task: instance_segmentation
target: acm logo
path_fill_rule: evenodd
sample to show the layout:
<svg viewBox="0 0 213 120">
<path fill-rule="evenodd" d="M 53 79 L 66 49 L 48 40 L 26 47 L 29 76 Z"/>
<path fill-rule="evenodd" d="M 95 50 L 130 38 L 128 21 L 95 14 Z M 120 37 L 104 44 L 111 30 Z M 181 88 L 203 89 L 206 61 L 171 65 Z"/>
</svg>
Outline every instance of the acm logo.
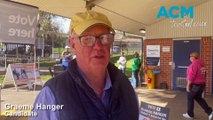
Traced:
<svg viewBox="0 0 213 120">
<path fill-rule="evenodd" d="M 187 8 L 184 6 L 179 6 L 181 7 L 177 6 L 173 6 L 171 7 L 167 10 L 165 6 L 161 6 L 157 15 L 157 17 L 158 19 L 162 17 L 169 18 L 175 18 L 173 19 L 180 18 L 184 18 L 185 16 L 189 16 L 190 18 L 194 18 L 194 8 L 195 7 L 191 6 Z"/>
</svg>

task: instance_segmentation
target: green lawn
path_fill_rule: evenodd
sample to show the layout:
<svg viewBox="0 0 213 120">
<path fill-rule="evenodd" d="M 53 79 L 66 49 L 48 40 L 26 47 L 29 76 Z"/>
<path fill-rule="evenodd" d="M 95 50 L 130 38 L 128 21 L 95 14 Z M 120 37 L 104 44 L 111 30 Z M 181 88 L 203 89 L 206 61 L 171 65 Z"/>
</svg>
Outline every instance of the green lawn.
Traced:
<svg viewBox="0 0 213 120">
<path fill-rule="evenodd" d="M 52 78 L 51 75 L 41 75 L 41 79 L 43 82 L 44 83 L 51 78 Z M 4 75 L 0 75 L 0 84 L 2 84 L 3 83 Z"/>
<path fill-rule="evenodd" d="M 132 73 L 131 68 L 133 55 L 127 55 L 126 57 L 127 61 L 126 68 L 126 72 L 125 73 L 127 77 L 131 77 Z M 117 66 L 120 65 L 116 63 L 120 56 L 121 55 L 113 55 L 112 57 L 111 55 L 111 60 L 110 61 L 115 64 L 115 66 L 119 67 Z"/>
<path fill-rule="evenodd" d="M 2 75 L 0 75 L 0 83 L 2 83 L 4 78 L 4 76 Z"/>
<path fill-rule="evenodd" d="M 131 70 L 132 60 L 133 56 L 132 55 L 128 55 L 126 56 L 127 60 L 126 69 L 125 75 L 126 73 L 127 77 L 131 77 L 132 71 Z M 112 58 L 109 60 L 117 66 L 120 65 L 116 63 L 120 56 L 121 55 L 114 55 L 110 57 Z M 43 61 L 41 65 L 40 63 L 40 66 L 53 66 L 54 62 L 55 61 Z M 41 75 L 41 79 L 44 83 L 45 82 L 51 78 L 51 76 L 49 75 Z M 0 83 L 2 83 L 4 78 L 4 75 L 0 75 Z"/>
<path fill-rule="evenodd" d="M 54 53 L 61 53 L 64 49 L 65 48 L 54 48 Z"/>
<path fill-rule="evenodd" d="M 41 79 L 44 83 L 45 82 L 53 77 L 50 75 L 41 75 Z"/>
</svg>

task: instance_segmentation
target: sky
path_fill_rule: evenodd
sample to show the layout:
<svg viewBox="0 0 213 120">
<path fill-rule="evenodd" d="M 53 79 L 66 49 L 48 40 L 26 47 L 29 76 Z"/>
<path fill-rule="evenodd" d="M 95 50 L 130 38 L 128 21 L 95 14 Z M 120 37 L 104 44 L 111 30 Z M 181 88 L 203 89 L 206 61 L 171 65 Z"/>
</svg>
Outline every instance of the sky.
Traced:
<svg viewBox="0 0 213 120">
<path fill-rule="evenodd" d="M 68 33 L 69 31 L 70 20 L 71 21 L 70 19 L 58 16 L 56 18 L 55 16 L 53 22 L 59 25 L 60 27 L 59 26 L 60 31 L 64 33 Z"/>
</svg>

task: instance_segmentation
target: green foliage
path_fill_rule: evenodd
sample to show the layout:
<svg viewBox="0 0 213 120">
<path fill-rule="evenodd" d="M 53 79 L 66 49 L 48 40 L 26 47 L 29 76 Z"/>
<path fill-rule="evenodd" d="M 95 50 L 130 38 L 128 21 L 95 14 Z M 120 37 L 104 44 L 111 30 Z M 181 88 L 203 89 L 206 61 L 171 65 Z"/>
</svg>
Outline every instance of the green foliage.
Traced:
<svg viewBox="0 0 213 120">
<path fill-rule="evenodd" d="M 57 62 L 53 61 L 40 61 L 40 66 L 45 67 L 50 67 L 55 66 L 53 65 Z"/>
<path fill-rule="evenodd" d="M 59 23 L 55 22 L 54 21 L 55 18 L 60 17 L 53 14 L 48 13 L 43 11 L 39 11 L 39 15 L 40 17 L 39 21 L 40 25 L 40 30 L 38 36 L 42 37 L 43 36 L 45 40 L 45 44 L 51 45 L 54 44 L 54 47 L 63 47 L 65 44 L 67 37 L 68 36 L 62 35 L 57 34 L 60 33 L 61 33 L 60 27 Z"/>
<path fill-rule="evenodd" d="M 60 47 L 64 48 L 64 47 L 66 43 L 67 37 L 65 36 L 59 36 L 55 39 L 54 40 L 54 47 L 58 47 L 56 48 Z"/>
<path fill-rule="evenodd" d="M 40 15 L 39 21 L 40 25 L 40 29 L 44 31 L 55 31 L 55 32 L 59 30 L 58 26 L 54 24 L 53 23 L 53 18 L 57 16 L 43 11 L 39 11 L 39 17 Z"/>
<path fill-rule="evenodd" d="M 0 75 L 0 84 L 2 84 L 3 83 L 4 75 Z"/>
<path fill-rule="evenodd" d="M 54 48 L 54 53 L 57 53 L 61 54 L 64 49 L 65 48 L 59 48 L 61 47 L 58 48 Z"/>
</svg>

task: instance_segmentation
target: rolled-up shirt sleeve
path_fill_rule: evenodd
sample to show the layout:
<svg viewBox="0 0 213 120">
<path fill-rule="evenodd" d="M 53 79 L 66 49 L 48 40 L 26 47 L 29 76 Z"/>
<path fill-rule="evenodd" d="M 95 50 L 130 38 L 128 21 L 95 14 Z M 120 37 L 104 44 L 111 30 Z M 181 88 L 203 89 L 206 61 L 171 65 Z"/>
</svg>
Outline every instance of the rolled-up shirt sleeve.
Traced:
<svg viewBox="0 0 213 120">
<path fill-rule="evenodd" d="M 59 120 L 59 112 L 58 110 L 50 109 L 45 109 L 47 106 L 56 105 L 56 101 L 54 96 L 52 92 L 49 87 L 44 87 L 41 91 L 37 97 L 35 101 L 34 106 L 32 111 L 38 115 L 36 116 L 32 116 L 28 119 L 31 120 Z"/>
</svg>

